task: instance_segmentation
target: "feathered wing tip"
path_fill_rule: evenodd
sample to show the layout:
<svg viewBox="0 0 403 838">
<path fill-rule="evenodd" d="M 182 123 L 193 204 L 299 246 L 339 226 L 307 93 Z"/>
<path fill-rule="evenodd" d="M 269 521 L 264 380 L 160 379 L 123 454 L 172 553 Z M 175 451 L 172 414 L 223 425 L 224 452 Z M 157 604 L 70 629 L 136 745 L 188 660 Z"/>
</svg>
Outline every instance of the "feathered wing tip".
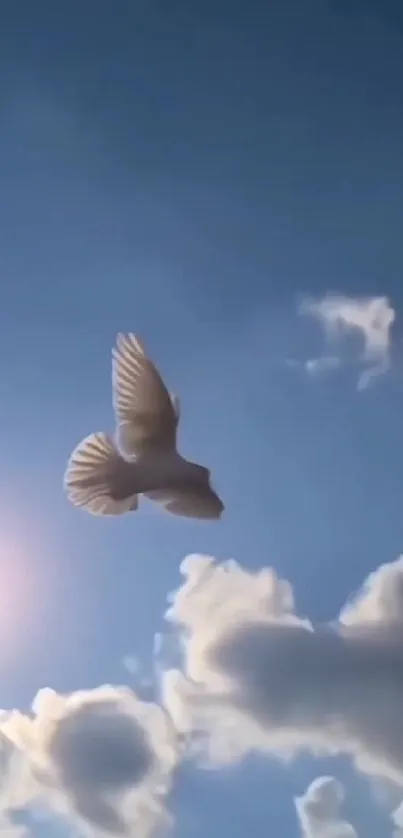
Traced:
<svg viewBox="0 0 403 838">
<path fill-rule="evenodd" d="M 146 352 L 144 344 L 139 337 L 135 334 L 131 332 L 127 333 L 119 332 L 116 337 L 116 346 L 119 351 L 123 351 L 127 348 L 127 344 L 130 343 L 137 353 L 146 356 Z"/>
<path fill-rule="evenodd" d="M 113 516 L 136 510 L 138 506 L 138 494 L 132 494 L 123 498 L 119 497 L 121 481 L 125 479 L 125 471 L 128 466 L 120 456 L 113 443 L 105 433 L 100 432 L 91 435 L 84 439 L 74 450 L 69 460 L 64 477 L 64 487 L 69 501 L 75 506 L 84 508 L 89 513 L 99 516 Z"/>
<path fill-rule="evenodd" d="M 212 497 L 208 499 L 186 494 L 180 495 L 179 493 L 172 497 L 169 502 L 164 504 L 166 511 L 170 513 L 178 516 L 202 520 L 220 520 L 225 507 L 217 496 Z"/>
<path fill-rule="evenodd" d="M 173 393 L 169 393 L 171 401 L 177 421 L 179 422 L 179 421 L 181 414 L 181 406 L 179 396 Z"/>
<path fill-rule="evenodd" d="M 218 495 L 212 490 L 202 493 L 190 489 L 186 491 L 158 490 L 145 493 L 147 498 L 163 506 L 167 512 L 178 516 L 203 520 L 219 520 L 224 512 L 224 505 Z"/>
<path fill-rule="evenodd" d="M 155 452 L 159 449 L 174 449 L 176 445 L 176 431 L 179 419 L 179 402 L 171 397 L 159 373 L 151 359 L 147 356 L 143 345 L 134 333 L 118 333 L 112 352 L 112 397 L 117 429 L 117 441 L 124 458 L 135 459 L 151 449 Z"/>
<path fill-rule="evenodd" d="M 144 365 L 147 361 L 145 350 L 141 342 L 134 333 L 118 333 L 115 345 L 112 349 L 112 380 L 114 409 L 120 419 L 125 415 L 132 419 L 131 415 L 136 404 L 136 390 L 139 378 L 144 372 Z"/>
</svg>

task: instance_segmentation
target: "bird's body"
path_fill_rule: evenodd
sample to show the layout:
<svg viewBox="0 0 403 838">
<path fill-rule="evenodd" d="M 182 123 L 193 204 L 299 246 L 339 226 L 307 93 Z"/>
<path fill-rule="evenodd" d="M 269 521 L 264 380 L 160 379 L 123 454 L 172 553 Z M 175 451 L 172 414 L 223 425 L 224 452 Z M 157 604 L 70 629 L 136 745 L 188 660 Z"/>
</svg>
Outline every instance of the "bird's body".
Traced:
<svg viewBox="0 0 403 838">
<path fill-rule="evenodd" d="M 221 501 L 211 487 L 209 470 L 185 459 L 177 452 L 176 435 L 180 412 L 178 399 L 168 393 L 154 365 L 147 357 L 141 344 L 134 335 L 119 335 L 113 353 L 112 381 L 113 385 L 113 400 L 117 427 L 114 441 L 103 433 L 93 434 L 82 441 L 73 452 L 66 471 L 64 481 L 68 497 L 72 503 L 98 515 L 116 515 L 137 509 L 139 494 L 161 504 L 170 512 L 188 517 L 215 519 L 220 517 L 224 507 Z"/>
</svg>

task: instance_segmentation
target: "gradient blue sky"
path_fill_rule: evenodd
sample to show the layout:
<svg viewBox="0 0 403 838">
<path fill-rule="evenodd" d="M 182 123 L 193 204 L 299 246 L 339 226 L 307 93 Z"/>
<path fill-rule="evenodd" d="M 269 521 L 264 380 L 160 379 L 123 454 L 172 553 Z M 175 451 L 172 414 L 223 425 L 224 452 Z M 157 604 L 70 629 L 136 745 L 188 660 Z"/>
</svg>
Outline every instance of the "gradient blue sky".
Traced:
<svg viewBox="0 0 403 838">
<path fill-rule="evenodd" d="M 151 673 L 154 634 L 161 629 L 167 593 L 179 585 L 179 562 L 188 552 L 235 558 L 249 570 L 270 564 L 295 587 L 298 611 L 314 620 L 334 619 L 346 599 L 381 562 L 393 560 L 403 548 L 402 354 L 399 313 L 403 308 L 403 14 L 399 0 L 286 0 L 282 3 L 162 0 L 51 2 L 4 3 L 0 24 L 1 112 L 0 151 L 0 431 L 0 576 L 3 595 L 0 604 L 0 705 L 27 709 L 39 687 L 50 686 L 61 692 L 130 680 L 121 658 L 133 653 Z M 208 465 L 228 510 L 220 523 L 204 524 L 169 517 L 148 505 L 134 517 L 99 521 L 69 506 L 62 492 L 62 475 L 72 447 L 92 430 L 111 429 L 110 350 L 117 331 L 138 331 L 182 404 L 182 451 Z M 178 836 L 274 835 L 292 838 L 298 834 L 292 800 L 320 773 L 334 773 L 334 766 L 300 761 L 292 768 L 256 759 L 239 768 L 209 773 L 183 768 L 174 793 Z M 296 314 L 300 298 L 336 290 L 350 296 L 386 294 L 397 311 L 391 372 L 360 394 L 351 368 L 314 380 L 286 364 L 322 352 L 324 336 L 316 325 Z M 368 818 L 366 785 L 341 759 L 336 768 L 348 782 L 350 803 L 365 838 L 382 836 L 382 815 L 375 807 Z"/>
</svg>

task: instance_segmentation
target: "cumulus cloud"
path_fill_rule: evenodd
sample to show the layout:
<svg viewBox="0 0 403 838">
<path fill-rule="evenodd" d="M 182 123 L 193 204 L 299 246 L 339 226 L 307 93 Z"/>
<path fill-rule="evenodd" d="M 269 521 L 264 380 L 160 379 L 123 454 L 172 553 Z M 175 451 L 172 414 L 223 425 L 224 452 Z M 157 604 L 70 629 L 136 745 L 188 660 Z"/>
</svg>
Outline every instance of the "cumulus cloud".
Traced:
<svg viewBox="0 0 403 838">
<path fill-rule="evenodd" d="M 395 320 L 396 314 L 386 296 L 353 298 L 339 294 L 329 294 L 320 299 L 306 299 L 299 307 L 299 314 L 315 317 L 319 321 L 332 345 L 339 345 L 346 335 L 355 333 L 360 337 L 361 348 L 355 361 L 363 368 L 358 379 L 358 389 L 365 389 L 374 377 L 388 371 L 390 360 L 391 327 Z M 307 372 L 312 373 L 333 369 L 341 365 L 341 357 L 332 355 L 325 356 L 305 361 L 304 366 Z"/>
<path fill-rule="evenodd" d="M 403 624 L 403 556 L 399 556 L 394 562 L 381 565 L 377 570 L 369 575 L 357 596 L 343 608 L 340 614 L 340 623 L 345 626 L 375 625 L 375 627 L 385 626 L 390 630 L 394 625 L 398 634 Z"/>
<path fill-rule="evenodd" d="M 61 695 L 49 689 L 41 690 L 36 697 L 30 716 L 15 711 L 0 718 L 0 729 L 9 749 L 8 763 L 4 771 L 3 809 L 26 806 L 42 799 L 50 809 L 65 816 L 88 834 L 123 835 L 136 830 L 137 834 L 148 836 L 167 816 L 163 800 L 169 789 L 177 757 L 176 741 L 171 724 L 163 710 L 155 704 L 141 702 L 131 690 L 125 687 L 104 686 L 94 690 Z M 17 754 L 18 758 L 14 773 L 12 763 Z"/>
<path fill-rule="evenodd" d="M 162 706 L 140 700 L 130 688 L 107 686 L 63 696 L 47 688 L 38 693 L 30 713 L 0 712 L 0 831 L 12 838 L 23 838 L 23 831 L 13 823 L 13 811 L 38 805 L 74 824 L 81 834 L 104 836 L 136 834 L 147 838 L 168 821 L 167 798 L 179 758 L 186 754 L 217 765 L 240 760 L 252 750 L 289 760 L 302 751 L 320 754 L 346 753 L 369 776 L 386 778 L 401 789 L 403 782 L 403 556 L 377 569 L 332 624 L 318 626 L 297 614 L 291 585 L 269 568 L 249 572 L 234 561 L 219 563 L 210 556 L 188 556 L 181 566 L 184 582 L 171 597 L 167 617 L 171 642 L 157 645 Z M 335 781 L 321 779 L 296 803 L 305 838 L 354 838 L 355 834 L 339 815 L 340 790 Z M 180 662 L 180 669 L 165 669 L 169 649 Z M 400 829 L 401 812 L 396 813 L 396 830 Z"/>
<path fill-rule="evenodd" d="M 403 562 L 401 558 L 371 575 L 355 600 L 349 603 L 336 623 L 318 628 L 295 613 L 291 586 L 268 568 L 252 574 L 234 562 L 218 563 L 210 557 L 190 556 L 181 564 L 185 582 L 173 597 L 166 618 L 179 629 L 183 650 L 183 669 L 167 672 L 164 682 L 164 700 L 179 730 L 193 739 L 212 762 L 218 763 L 240 759 L 250 751 L 261 751 L 289 758 L 302 751 L 348 754 L 362 770 L 403 783 Z"/>
<path fill-rule="evenodd" d="M 295 804 L 303 838 L 358 838 L 357 832 L 350 823 L 342 819 L 340 814 L 344 800 L 344 788 L 335 777 L 325 776 L 317 779 L 311 784 L 304 795 L 295 799 Z"/>
</svg>

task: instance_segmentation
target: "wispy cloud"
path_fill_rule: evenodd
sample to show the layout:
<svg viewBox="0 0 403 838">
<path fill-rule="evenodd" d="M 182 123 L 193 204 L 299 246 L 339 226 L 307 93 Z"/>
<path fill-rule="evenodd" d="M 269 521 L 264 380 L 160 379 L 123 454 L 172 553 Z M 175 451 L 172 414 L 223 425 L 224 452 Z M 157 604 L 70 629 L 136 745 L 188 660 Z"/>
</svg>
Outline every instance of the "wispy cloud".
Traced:
<svg viewBox="0 0 403 838">
<path fill-rule="evenodd" d="M 139 661 L 135 655 L 126 655 L 122 660 L 122 664 L 125 670 L 132 676 L 138 676 L 141 671 L 141 665 Z"/>
<path fill-rule="evenodd" d="M 241 759 L 248 751 L 259 750 L 289 758 L 301 751 L 349 754 L 361 770 L 403 783 L 403 732 L 401 724 L 403 693 L 403 558 L 386 566 L 370 577 L 356 601 L 348 604 L 337 623 L 319 628 L 295 613 L 291 586 L 268 568 L 257 573 L 248 572 L 234 562 L 219 564 L 209 557 L 193 556 L 186 559 L 182 566 L 185 582 L 174 598 L 167 617 L 182 633 L 186 662 L 182 672 L 172 671 L 165 676 L 165 701 L 179 728 L 188 733 L 196 732 L 211 761 L 218 763 Z"/>
<path fill-rule="evenodd" d="M 295 799 L 295 804 L 303 838 L 358 838 L 358 834 L 351 824 L 341 818 L 341 811 L 344 800 L 344 788 L 335 777 L 325 776 L 316 779 L 309 787 L 304 795 Z"/>
<path fill-rule="evenodd" d="M 395 320 L 396 314 L 386 296 L 353 298 L 340 294 L 329 294 L 319 299 L 305 299 L 299 306 L 298 311 L 299 315 L 316 317 L 325 331 L 326 338 L 333 349 L 340 347 L 347 334 L 355 332 L 361 341 L 361 349 L 353 360 L 361 367 L 357 389 L 364 390 L 373 378 L 387 371 L 390 363 L 391 327 Z M 301 364 L 309 374 L 334 369 L 342 364 L 341 356 L 334 353 L 310 359 Z"/>
<path fill-rule="evenodd" d="M 325 372 L 339 368 L 341 364 L 340 358 L 333 356 L 325 356 L 320 358 L 313 358 L 309 359 L 304 362 L 304 367 L 307 372 L 313 375 L 317 375 Z"/>
<path fill-rule="evenodd" d="M 392 820 L 394 828 L 393 834 L 393 838 L 403 838 L 403 802 L 395 811 L 392 816 Z"/>
<path fill-rule="evenodd" d="M 168 817 L 164 804 L 177 758 L 176 741 L 171 725 L 162 709 L 154 704 L 141 702 L 129 688 L 104 686 L 90 691 L 60 695 L 48 689 L 39 692 L 34 702 L 32 716 L 17 712 L 6 713 L 0 721 L 0 729 L 9 749 L 4 775 L 1 804 L 4 811 L 42 800 L 51 811 L 63 815 L 86 834 L 115 835 L 137 832 L 142 838 L 149 835 Z"/>
<path fill-rule="evenodd" d="M 341 358 L 336 356 L 327 355 L 316 358 L 310 358 L 302 362 L 294 359 L 288 359 L 286 363 L 289 368 L 302 369 L 309 374 L 313 376 L 319 376 L 328 372 L 338 369 L 342 363 Z"/>
</svg>

